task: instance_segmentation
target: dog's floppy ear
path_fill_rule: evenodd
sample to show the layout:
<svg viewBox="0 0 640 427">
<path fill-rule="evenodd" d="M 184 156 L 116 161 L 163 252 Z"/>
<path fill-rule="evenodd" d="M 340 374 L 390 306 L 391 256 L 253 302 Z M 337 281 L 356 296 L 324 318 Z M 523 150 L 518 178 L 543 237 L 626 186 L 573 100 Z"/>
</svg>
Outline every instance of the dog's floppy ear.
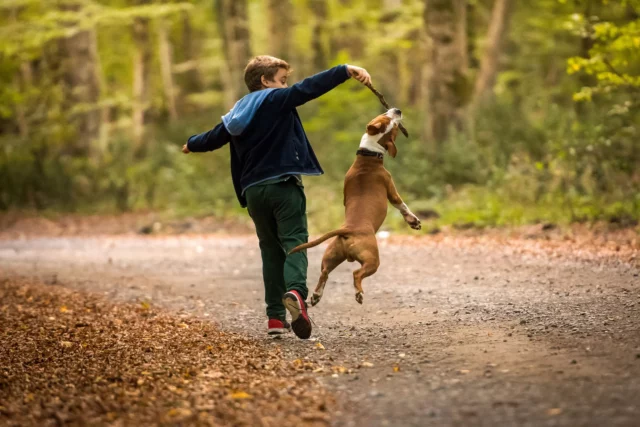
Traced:
<svg viewBox="0 0 640 427">
<path fill-rule="evenodd" d="M 393 141 L 389 140 L 385 145 L 386 150 L 387 149 L 389 155 L 393 158 L 395 158 L 397 154 L 397 149 Z"/>
<path fill-rule="evenodd" d="M 382 127 L 383 127 L 383 123 L 374 119 L 367 126 L 367 133 L 370 135 L 375 135 L 380 133 L 383 132 Z"/>
<path fill-rule="evenodd" d="M 388 152 L 389 155 L 393 158 L 395 158 L 397 154 L 397 148 L 395 144 L 395 140 L 398 132 L 398 127 L 396 124 L 391 131 L 389 139 L 384 143 L 385 147 Z"/>
<path fill-rule="evenodd" d="M 390 119 L 384 115 L 379 115 L 371 121 L 369 123 L 367 126 L 367 133 L 370 135 L 374 135 L 386 132 L 387 125 L 390 123 Z"/>
</svg>

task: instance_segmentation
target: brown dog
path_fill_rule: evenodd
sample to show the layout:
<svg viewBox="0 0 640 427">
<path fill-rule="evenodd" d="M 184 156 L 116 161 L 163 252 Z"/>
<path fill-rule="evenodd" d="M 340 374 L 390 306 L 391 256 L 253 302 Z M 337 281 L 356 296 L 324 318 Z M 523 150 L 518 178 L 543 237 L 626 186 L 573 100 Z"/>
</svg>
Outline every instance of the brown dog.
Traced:
<svg viewBox="0 0 640 427">
<path fill-rule="evenodd" d="M 406 222 L 414 229 L 419 230 L 421 226 L 420 220 L 411 212 L 398 193 L 390 173 L 384 168 L 383 161 L 384 154 L 388 153 L 394 158 L 397 153 L 395 142 L 398 131 L 398 124 L 402 117 L 401 110 L 391 108 L 388 112 L 375 118 L 368 124 L 355 160 L 345 177 L 344 188 L 345 222 L 341 228 L 330 232 L 311 242 L 297 246 L 289 253 L 293 253 L 318 245 L 328 239 L 337 236 L 329 245 L 323 256 L 321 275 L 317 286 L 311 298 L 311 305 L 315 305 L 320 301 L 330 272 L 344 261 L 358 261 L 362 266 L 353 273 L 356 292 L 356 301 L 362 305 L 363 299 L 362 280 L 376 272 L 380 263 L 377 242 L 375 235 L 386 217 L 387 211 L 387 200 L 395 207 L 400 210 Z"/>
</svg>

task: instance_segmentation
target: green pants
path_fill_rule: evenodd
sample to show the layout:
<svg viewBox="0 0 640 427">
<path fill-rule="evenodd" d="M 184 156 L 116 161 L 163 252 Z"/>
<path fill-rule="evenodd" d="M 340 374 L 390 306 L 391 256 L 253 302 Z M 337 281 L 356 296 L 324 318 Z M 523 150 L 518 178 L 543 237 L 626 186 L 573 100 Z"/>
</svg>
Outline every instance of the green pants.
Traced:
<svg viewBox="0 0 640 427">
<path fill-rule="evenodd" d="M 266 312 L 269 318 L 285 319 L 286 311 L 282 301 L 283 294 L 288 291 L 295 290 L 306 300 L 308 292 L 306 283 L 308 262 L 306 250 L 292 255 L 287 255 L 288 251 L 299 245 L 308 241 L 308 236 L 306 210 L 306 199 L 303 188 L 294 177 L 284 181 L 250 187 L 245 191 L 249 213 L 255 225 L 260 247 L 263 266 L 263 276 L 265 291 Z"/>
</svg>

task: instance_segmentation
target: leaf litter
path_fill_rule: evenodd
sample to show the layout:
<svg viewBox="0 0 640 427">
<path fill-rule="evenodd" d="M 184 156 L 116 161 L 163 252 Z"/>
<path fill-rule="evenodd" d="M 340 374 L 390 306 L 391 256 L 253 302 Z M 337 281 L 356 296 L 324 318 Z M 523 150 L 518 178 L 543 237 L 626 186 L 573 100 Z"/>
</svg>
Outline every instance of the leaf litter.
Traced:
<svg viewBox="0 0 640 427">
<path fill-rule="evenodd" d="M 296 361 L 297 369 L 291 369 L 291 362 L 286 361 L 279 347 L 265 347 L 262 343 L 238 334 L 221 331 L 209 322 L 176 316 L 148 304 L 114 304 L 101 297 L 24 280 L 0 280 L 0 424 L 13 426 L 45 424 L 98 425 L 168 424 L 199 425 L 326 425 L 330 420 L 329 412 L 336 402 L 309 373 L 318 366 L 305 361 Z"/>
</svg>

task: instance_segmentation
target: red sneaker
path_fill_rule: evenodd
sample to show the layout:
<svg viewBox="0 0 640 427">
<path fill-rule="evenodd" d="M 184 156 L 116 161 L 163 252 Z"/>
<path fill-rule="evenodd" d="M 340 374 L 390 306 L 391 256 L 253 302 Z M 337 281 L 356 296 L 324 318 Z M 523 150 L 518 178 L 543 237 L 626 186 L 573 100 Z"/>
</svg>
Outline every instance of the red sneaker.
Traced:
<svg viewBox="0 0 640 427">
<path fill-rule="evenodd" d="M 272 319 L 270 318 L 268 322 L 268 335 L 276 335 L 283 334 L 291 330 L 291 325 L 287 321 L 283 321 L 279 319 Z"/>
<path fill-rule="evenodd" d="M 306 304 L 298 292 L 294 290 L 295 291 L 290 291 L 284 294 L 283 299 L 283 303 L 292 316 L 292 321 L 291 326 L 296 336 L 302 339 L 307 339 L 311 336 L 312 326 L 309 317 L 308 317 Z"/>
</svg>

